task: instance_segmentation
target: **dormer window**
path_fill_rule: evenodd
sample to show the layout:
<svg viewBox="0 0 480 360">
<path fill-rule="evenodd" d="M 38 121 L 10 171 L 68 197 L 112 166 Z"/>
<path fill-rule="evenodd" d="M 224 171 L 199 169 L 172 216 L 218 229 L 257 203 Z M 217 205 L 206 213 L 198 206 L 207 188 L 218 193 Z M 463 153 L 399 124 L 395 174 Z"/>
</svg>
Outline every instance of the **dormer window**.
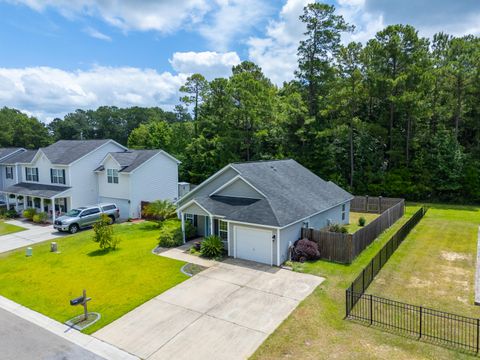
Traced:
<svg viewBox="0 0 480 360">
<path fill-rule="evenodd" d="M 51 183 L 56 184 L 65 184 L 65 170 L 63 169 L 50 169 L 51 179 Z"/>
<path fill-rule="evenodd" d="M 38 172 L 38 168 L 26 167 L 25 170 L 26 177 L 26 181 L 34 182 L 38 182 L 39 180 Z"/>
<path fill-rule="evenodd" d="M 13 166 L 7 166 L 5 167 L 6 175 L 5 173 L 6 179 L 12 179 L 14 178 L 13 173 Z"/>
<path fill-rule="evenodd" d="M 114 169 L 107 169 L 107 182 L 110 183 L 118 184 L 119 182 L 118 174 L 118 170 Z"/>
</svg>

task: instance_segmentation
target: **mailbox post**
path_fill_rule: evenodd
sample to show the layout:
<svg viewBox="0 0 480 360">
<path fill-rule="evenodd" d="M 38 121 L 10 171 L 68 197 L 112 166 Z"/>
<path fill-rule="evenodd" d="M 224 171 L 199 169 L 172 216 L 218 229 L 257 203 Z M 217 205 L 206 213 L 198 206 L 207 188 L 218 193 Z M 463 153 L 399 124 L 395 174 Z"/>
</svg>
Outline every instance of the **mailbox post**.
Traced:
<svg viewBox="0 0 480 360">
<path fill-rule="evenodd" d="M 82 305 L 84 308 L 84 320 L 87 320 L 88 318 L 87 302 L 91 300 L 91 298 L 87 298 L 86 294 L 86 290 L 84 288 L 83 293 L 83 295 L 81 296 L 70 300 L 70 305 L 74 306 L 78 305 Z"/>
</svg>

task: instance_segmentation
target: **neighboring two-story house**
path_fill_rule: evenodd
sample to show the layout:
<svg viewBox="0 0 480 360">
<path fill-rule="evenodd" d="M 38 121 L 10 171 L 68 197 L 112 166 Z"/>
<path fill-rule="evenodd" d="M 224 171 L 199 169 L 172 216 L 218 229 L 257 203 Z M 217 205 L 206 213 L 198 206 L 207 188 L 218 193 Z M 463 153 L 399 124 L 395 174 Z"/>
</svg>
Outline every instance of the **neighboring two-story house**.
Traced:
<svg viewBox="0 0 480 360">
<path fill-rule="evenodd" d="M 14 149 L 0 149 L 0 169 L 1 175 L 0 190 L 9 206 L 14 206 L 18 211 L 28 207 L 33 207 L 46 212 L 52 217 L 76 207 L 103 202 L 115 202 L 120 208 L 121 218 L 140 217 L 140 201 L 150 201 L 158 199 L 168 199 L 174 201 L 178 198 L 178 167 L 179 161 L 162 150 L 132 151 L 112 140 L 61 140 L 47 147 L 36 150 Z M 107 159 L 123 159 L 118 163 L 109 163 Z M 10 150 L 11 154 L 1 155 Z"/>
</svg>

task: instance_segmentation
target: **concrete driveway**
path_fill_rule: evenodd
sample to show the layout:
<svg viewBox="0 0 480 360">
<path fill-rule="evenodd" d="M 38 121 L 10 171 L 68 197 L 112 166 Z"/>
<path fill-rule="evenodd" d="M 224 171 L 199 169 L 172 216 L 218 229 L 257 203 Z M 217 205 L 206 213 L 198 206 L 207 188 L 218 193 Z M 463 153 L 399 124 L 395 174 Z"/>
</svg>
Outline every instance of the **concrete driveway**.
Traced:
<svg viewBox="0 0 480 360">
<path fill-rule="evenodd" d="M 49 240 L 54 240 L 67 234 L 65 233 L 61 233 L 54 229 L 52 225 L 39 225 L 20 220 L 8 220 L 6 223 L 22 227 L 26 229 L 15 233 L 0 236 L 0 253 L 10 251 L 19 248 L 33 245 L 33 244 Z"/>
<path fill-rule="evenodd" d="M 229 259 L 222 263 L 216 263 L 211 267 L 142 305 L 94 334 L 98 338 L 145 359 L 244 359 L 250 356 L 258 347 L 296 307 L 309 294 L 325 279 L 311 275 L 298 273 L 254 263 Z"/>
</svg>

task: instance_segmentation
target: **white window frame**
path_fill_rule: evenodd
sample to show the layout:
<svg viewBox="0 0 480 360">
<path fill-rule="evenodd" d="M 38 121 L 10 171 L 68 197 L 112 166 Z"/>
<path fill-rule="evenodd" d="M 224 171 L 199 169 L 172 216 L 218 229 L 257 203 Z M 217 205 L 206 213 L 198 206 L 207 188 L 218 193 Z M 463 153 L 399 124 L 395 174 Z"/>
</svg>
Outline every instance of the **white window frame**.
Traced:
<svg viewBox="0 0 480 360">
<path fill-rule="evenodd" d="M 222 241 L 228 241 L 228 222 L 221 220 L 219 220 L 218 223 L 218 234 Z M 225 225 L 225 229 L 222 229 L 222 225 Z"/>
<path fill-rule="evenodd" d="M 107 183 L 112 184 L 117 184 L 119 183 L 119 179 L 118 170 L 116 169 L 107 169 Z"/>
<path fill-rule="evenodd" d="M 190 225 L 194 225 L 194 214 L 189 213 L 185 213 L 184 215 L 185 221 L 188 221 L 192 224 Z"/>
<path fill-rule="evenodd" d="M 30 167 L 26 167 L 26 181 L 33 182 L 39 182 L 38 169 L 39 168 Z"/>
<path fill-rule="evenodd" d="M 6 172 L 5 177 L 6 175 L 6 179 L 12 179 L 13 181 L 14 177 L 13 166 L 6 166 L 5 168 Z"/>
<path fill-rule="evenodd" d="M 57 184 L 65 184 L 65 179 L 63 175 L 63 169 L 56 169 L 52 168 L 52 180 L 51 178 L 52 183 Z"/>
</svg>

